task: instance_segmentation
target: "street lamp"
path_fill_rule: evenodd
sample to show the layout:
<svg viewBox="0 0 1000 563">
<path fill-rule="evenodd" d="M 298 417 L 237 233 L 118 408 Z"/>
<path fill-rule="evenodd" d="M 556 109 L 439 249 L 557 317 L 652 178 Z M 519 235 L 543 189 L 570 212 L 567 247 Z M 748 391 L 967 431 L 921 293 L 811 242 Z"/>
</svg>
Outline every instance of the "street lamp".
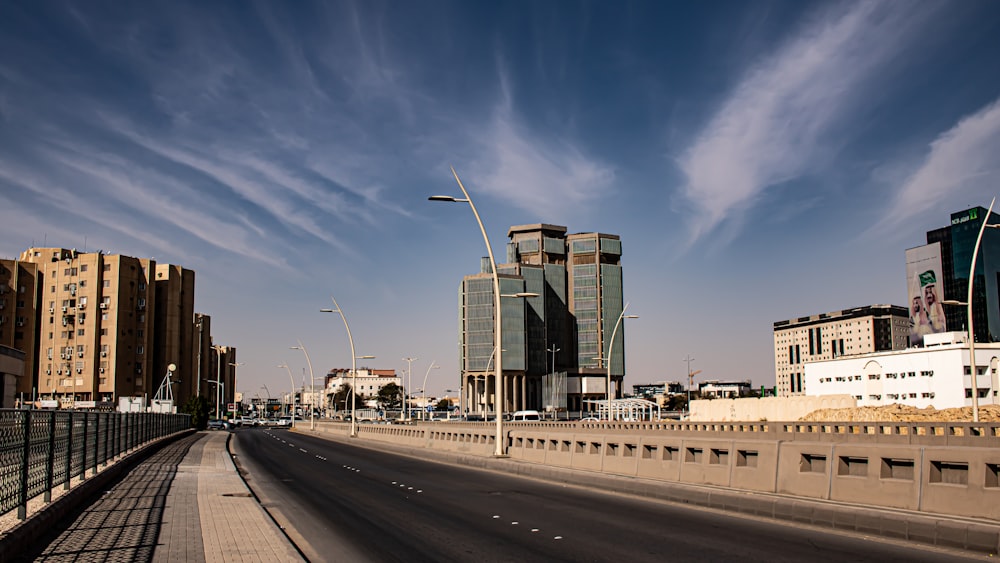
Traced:
<svg viewBox="0 0 1000 563">
<path fill-rule="evenodd" d="M 629 319 L 639 318 L 638 315 L 624 315 L 630 303 L 626 303 L 614 327 L 609 344 L 607 362 L 607 382 L 608 386 L 607 390 L 608 414 L 609 421 L 612 420 L 612 380 L 611 376 L 612 362 L 612 354 L 613 346 L 617 330 L 625 318 L 631 318 Z"/>
<path fill-rule="evenodd" d="M 408 376 L 407 387 L 404 394 L 404 404 L 405 418 L 401 411 L 401 420 L 409 421 L 410 419 L 409 398 L 411 394 L 412 378 L 412 362 L 418 360 L 419 358 L 406 357 L 401 360 L 408 362 L 407 378 Z"/>
<path fill-rule="evenodd" d="M 352 381 L 351 422 L 351 426 L 350 437 L 357 437 L 356 408 L 356 399 L 357 395 L 356 388 L 356 359 L 371 359 L 376 356 L 357 356 L 355 350 L 353 339 L 346 317 L 333 296 L 330 296 L 335 308 L 331 309 L 321 309 L 320 312 L 332 313 L 336 313 L 340 315 L 343 321 L 349 340 L 351 350 L 352 364 Z"/>
<path fill-rule="evenodd" d="M 222 364 L 221 360 L 222 356 L 223 346 L 219 345 L 213 345 L 212 348 L 217 354 L 217 365 L 216 396 L 216 405 L 215 414 L 217 419 L 219 418 L 220 396 L 220 389 L 222 385 L 221 378 L 222 368 Z"/>
<path fill-rule="evenodd" d="M 289 376 L 291 385 L 291 389 L 290 393 L 289 400 L 290 405 L 288 410 L 290 411 L 291 415 L 291 421 L 290 428 L 294 429 L 295 414 L 294 409 L 294 380 L 290 368 L 287 364 L 281 364 L 276 367 L 285 368 Z"/>
<path fill-rule="evenodd" d="M 424 404 L 424 411 L 422 411 L 421 418 L 423 418 L 423 412 L 426 411 L 426 385 L 427 379 L 431 370 L 440 368 L 440 366 L 435 365 L 435 361 L 432 361 L 426 372 L 421 391 L 422 395 L 422 401 Z"/>
<path fill-rule="evenodd" d="M 310 430 L 315 430 L 315 406 L 313 402 L 315 401 L 315 386 L 313 369 L 310 358 L 306 349 L 302 343 L 297 340 L 298 346 L 293 346 L 289 349 L 297 349 L 303 351 L 306 358 L 310 376 L 311 397 L 310 398 Z"/>
<path fill-rule="evenodd" d="M 972 417 L 974 423 L 979 423 L 978 384 L 978 371 L 975 358 L 975 341 L 973 321 L 973 282 L 975 274 L 978 253 L 983 235 L 986 228 L 1000 228 L 1000 224 L 989 225 L 988 223 L 996 198 L 994 197 L 984 218 L 978 234 L 972 257 L 968 282 L 967 301 L 963 303 L 955 301 L 942 301 L 946 304 L 967 304 L 967 318 L 971 373 Z"/>
<path fill-rule="evenodd" d="M 496 432 L 495 457 L 505 456 L 502 429 L 503 389 L 502 372 L 501 306 L 500 287 L 497 266 L 489 239 L 482 221 L 472 200 L 453 167 L 450 168 L 465 198 L 457 198 L 450 196 L 431 196 L 428 200 L 435 201 L 465 202 L 469 204 L 479 226 L 487 248 L 491 267 L 494 290 L 495 324 L 494 334 L 496 357 L 495 370 L 496 392 Z"/>
<path fill-rule="evenodd" d="M 239 363 L 235 362 L 231 362 L 227 365 L 234 367 L 234 384 L 231 390 L 235 390 L 235 385 L 238 378 L 238 367 L 246 364 L 242 362 Z M 235 406 L 234 404 L 233 416 L 234 420 L 236 417 Z M 223 398 L 225 398 L 225 394 L 223 392 Z"/>
</svg>

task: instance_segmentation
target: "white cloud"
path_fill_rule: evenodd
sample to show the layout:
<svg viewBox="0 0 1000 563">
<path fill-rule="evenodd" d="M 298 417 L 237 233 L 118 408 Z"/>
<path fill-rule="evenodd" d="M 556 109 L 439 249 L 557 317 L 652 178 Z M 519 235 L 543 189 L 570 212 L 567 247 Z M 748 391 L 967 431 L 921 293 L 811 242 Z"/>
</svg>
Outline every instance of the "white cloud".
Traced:
<svg viewBox="0 0 1000 563">
<path fill-rule="evenodd" d="M 894 211 L 886 217 L 893 226 L 932 210 L 937 214 L 942 207 L 954 200 L 966 202 L 965 195 L 972 198 L 996 196 L 1000 190 L 1000 163 L 996 160 L 1000 150 L 1000 97 L 977 112 L 961 119 L 954 127 L 942 134 L 930 144 L 930 151 L 919 167 L 909 175 L 896 194 L 890 208 Z"/>
<path fill-rule="evenodd" d="M 739 224 L 743 213 L 770 187 L 800 176 L 823 164 L 825 135 L 833 130 L 853 101 L 862 95 L 861 86 L 900 51 L 930 11 L 925 5 L 862 2 L 822 13 L 774 53 L 751 68 L 681 157 L 679 164 L 688 181 L 681 193 L 681 204 L 693 208 L 688 241 L 692 244 L 725 220 Z"/>
<path fill-rule="evenodd" d="M 569 141 L 562 139 L 553 139 L 533 134 L 527 125 L 519 122 L 515 117 L 510 86 L 505 73 L 500 72 L 500 81 L 502 96 L 491 121 L 479 131 L 486 131 L 479 136 L 473 131 L 477 153 L 470 170 L 476 180 L 475 184 L 494 196 L 535 215 L 553 221 L 562 220 L 603 194 L 614 184 L 615 172 L 611 166 L 585 154 Z M 458 170 L 460 177 L 464 171 Z"/>
</svg>

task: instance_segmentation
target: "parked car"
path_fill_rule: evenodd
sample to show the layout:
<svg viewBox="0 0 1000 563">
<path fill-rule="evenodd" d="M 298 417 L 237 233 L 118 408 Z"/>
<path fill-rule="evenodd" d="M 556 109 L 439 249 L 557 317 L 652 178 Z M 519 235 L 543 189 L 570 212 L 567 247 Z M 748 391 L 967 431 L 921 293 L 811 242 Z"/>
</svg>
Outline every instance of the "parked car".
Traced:
<svg viewBox="0 0 1000 563">
<path fill-rule="evenodd" d="M 207 428 L 210 430 L 231 430 L 232 427 L 231 423 L 225 420 L 217 419 L 208 420 L 208 424 Z"/>
</svg>

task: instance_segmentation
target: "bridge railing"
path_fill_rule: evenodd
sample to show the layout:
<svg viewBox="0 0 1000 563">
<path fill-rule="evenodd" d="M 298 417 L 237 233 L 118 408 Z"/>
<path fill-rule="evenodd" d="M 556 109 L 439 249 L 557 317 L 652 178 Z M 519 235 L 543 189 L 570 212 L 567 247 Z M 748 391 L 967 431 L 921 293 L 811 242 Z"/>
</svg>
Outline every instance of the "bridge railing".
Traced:
<svg viewBox="0 0 1000 563">
<path fill-rule="evenodd" d="M 99 466 L 104 467 L 119 456 L 141 447 L 150 442 L 190 427 L 190 416 L 182 414 L 97 412 L 80 411 L 0 409 L 0 514 L 5 514 L 16 508 L 20 519 L 26 518 L 28 500 L 44 494 L 44 502 L 50 502 L 52 490 L 61 485 L 67 491 L 75 478 L 86 479 L 88 470 L 96 474 Z"/>
</svg>

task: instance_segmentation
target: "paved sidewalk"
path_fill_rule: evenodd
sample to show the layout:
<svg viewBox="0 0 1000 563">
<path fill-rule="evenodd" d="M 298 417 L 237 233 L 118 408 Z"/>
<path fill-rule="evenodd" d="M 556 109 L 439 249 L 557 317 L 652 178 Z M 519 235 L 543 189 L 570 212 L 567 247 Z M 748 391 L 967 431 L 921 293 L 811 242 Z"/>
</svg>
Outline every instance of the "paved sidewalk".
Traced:
<svg viewBox="0 0 1000 563">
<path fill-rule="evenodd" d="M 254 498 L 238 474 L 227 450 L 228 431 L 195 433 L 166 446 L 140 464 L 77 517 L 35 560 L 49 562 L 75 561 L 170 562 L 251 562 L 300 561 L 304 560 Z"/>
</svg>

